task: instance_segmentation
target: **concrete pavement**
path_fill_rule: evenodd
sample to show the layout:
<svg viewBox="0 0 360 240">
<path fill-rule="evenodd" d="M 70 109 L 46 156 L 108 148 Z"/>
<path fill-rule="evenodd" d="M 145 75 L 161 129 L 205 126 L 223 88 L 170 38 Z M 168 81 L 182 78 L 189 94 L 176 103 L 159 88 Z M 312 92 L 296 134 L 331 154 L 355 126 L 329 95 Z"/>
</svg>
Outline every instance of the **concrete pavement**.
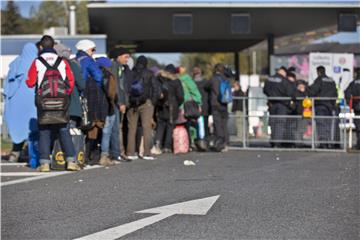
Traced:
<svg viewBox="0 0 360 240">
<path fill-rule="evenodd" d="M 359 217 L 359 158 L 358 154 L 332 153 L 230 151 L 226 153 L 193 153 L 178 156 L 164 155 L 154 161 L 141 160 L 120 164 L 106 169 L 100 168 L 17 184 L 2 187 L 2 239 L 73 239 L 148 217 L 153 214 L 135 213 L 142 210 L 217 195 L 221 195 L 206 215 L 202 216 L 184 215 L 175 215 L 122 237 L 121 239 L 265 239 L 358 239 L 360 226 Z M 184 166 L 183 160 L 192 160 L 196 166 Z"/>
</svg>

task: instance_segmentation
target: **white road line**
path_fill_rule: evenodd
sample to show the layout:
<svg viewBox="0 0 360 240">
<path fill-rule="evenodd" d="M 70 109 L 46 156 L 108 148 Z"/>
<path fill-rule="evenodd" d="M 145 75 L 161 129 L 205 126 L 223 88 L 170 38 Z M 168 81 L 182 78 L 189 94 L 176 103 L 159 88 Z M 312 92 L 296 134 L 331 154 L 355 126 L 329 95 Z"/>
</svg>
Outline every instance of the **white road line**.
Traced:
<svg viewBox="0 0 360 240">
<path fill-rule="evenodd" d="M 42 175 L 36 175 L 38 176 L 31 177 L 15 180 L 3 182 L 1 182 L 1 187 L 5 186 L 14 185 L 15 184 L 29 182 L 37 180 L 49 178 L 63 175 L 72 173 L 76 173 L 77 172 L 64 171 L 62 172 L 58 172 L 42 173 L 38 173 Z M 94 169 L 100 168 L 103 166 L 96 165 L 84 169 L 80 171 L 84 171 Z"/>
<path fill-rule="evenodd" d="M 21 162 L 23 163 L 0 163 L 0 166 L 25 166 L 29 163 Z"/>
<path fill-rule="evenodd" d="M 131 233 L 165 219 L 174 215 L 206 215 L 210 209 L 220 196 L 220 195 L 199 199 L 173 204 L 155 208 L 139 211 L 136 213 L 157 213 L 155 215 L 132 222 L 108 229 L 102 231 L 78 238 L 73 240 L 98 240 L 103 239 L 110 240 L 114 240 Z"/>
<path fill-rule="evenodd" d="M 55 173 L 48 174 L 32 177 L 21 179 L 11 181 L 3 182 L 1 183 L 1 187 L 15 184 L 28 182 L 43 179 L 58 176 L 72 173 L 70 172 L 53 172 Z"/>
<path fill-rule="evenodd" d="M 0 175 L 0 177 L 15 177 L 28 176 L 32 176 L 49 175 L 53 173 L 50 173 L 34 172 L 1 172 Z"/>
</svg>

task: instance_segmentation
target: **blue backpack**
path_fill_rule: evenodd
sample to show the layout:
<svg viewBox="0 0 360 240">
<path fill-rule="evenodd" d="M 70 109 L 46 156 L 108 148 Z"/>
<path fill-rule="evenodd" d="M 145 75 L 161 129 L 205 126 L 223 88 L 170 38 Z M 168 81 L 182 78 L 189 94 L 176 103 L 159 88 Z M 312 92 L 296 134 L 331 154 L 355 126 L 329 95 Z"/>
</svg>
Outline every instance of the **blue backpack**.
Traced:
<svg viewBox="0 0 360 240">
<path fill-rule="evenodd" d="M 228 80 L 221 78 L 220 77 L 219 94 L 219 101 L 223 104 L 227 104 L 232 102 L 232 94 L 230 82 Z"/>
<path fill-rule="evenodd" d="M 139 106 L 146 102 L 147 97 L 145 93 L 145 86 L 144 81 L 142 77 L 140 77 L 133 80 L 130 87 L 130 92 L 129 97 L 130 105 L 134 106 L 135 107 Z"/>
<path fill-rule="evenodd" d="M 134 97 L 139 97 L 144 94 L 144 84 L 142 80 L 143 79 L 138 79 L 134 80 L 131 84 L 131 86 L 130 95 Z"/>
</svg>

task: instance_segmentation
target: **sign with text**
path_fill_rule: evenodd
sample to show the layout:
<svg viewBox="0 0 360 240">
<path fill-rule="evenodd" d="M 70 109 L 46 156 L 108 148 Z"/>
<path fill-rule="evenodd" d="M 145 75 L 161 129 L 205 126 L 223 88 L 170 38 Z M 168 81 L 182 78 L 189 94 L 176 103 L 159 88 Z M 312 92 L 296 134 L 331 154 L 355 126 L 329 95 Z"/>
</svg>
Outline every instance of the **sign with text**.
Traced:
<svg viewBox="0 0 360 240">
<path fill-rule="evenodd" d="M 352 81 L 354 61 L 354 54 L 330 53 L 309 53 L 309 84 L 312 84 L 317 77 L 317 73 L 316 68 L 321 65 L 325 67 L 327 75 L 335 80 L 336 84 L 340 86 L 344 91 L 351 81 Z"/>
</svg>

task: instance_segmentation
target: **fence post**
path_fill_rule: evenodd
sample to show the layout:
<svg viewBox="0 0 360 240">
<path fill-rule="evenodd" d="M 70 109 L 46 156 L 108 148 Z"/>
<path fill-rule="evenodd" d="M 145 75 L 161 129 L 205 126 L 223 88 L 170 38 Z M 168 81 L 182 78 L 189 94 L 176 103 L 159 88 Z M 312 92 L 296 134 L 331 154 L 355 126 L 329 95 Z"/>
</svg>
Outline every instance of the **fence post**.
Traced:
<svg viewBox="0 0 360 240">
<path fill-rule="evenodd" d="M 312 130 L 311 143 L 311 147 L 313 151 L 315 148 L 315 126 L 316 128 L 315 119 L 315 106 L 314 102 L 315 104 L 314 98 L 311 98 L 312 104 L 312 109 L 311 122 Z"/>
<path fill-rule="evenodd" d="M 243 113 L 241 117 L 243 118 L 243 132 L 242 130 L 243 136 L 242 135 L 243 141 L 243 148 L 246 148 L 247 144 L 246 143 L 247 138 L 246 140 L 247 132 L 246 134 L 247 129 L 246 114 L 247 116 L 246 105 L 246 99 L 247 98 L 243 97 L 242 106 L 243 104 Z"/>
</svg>

